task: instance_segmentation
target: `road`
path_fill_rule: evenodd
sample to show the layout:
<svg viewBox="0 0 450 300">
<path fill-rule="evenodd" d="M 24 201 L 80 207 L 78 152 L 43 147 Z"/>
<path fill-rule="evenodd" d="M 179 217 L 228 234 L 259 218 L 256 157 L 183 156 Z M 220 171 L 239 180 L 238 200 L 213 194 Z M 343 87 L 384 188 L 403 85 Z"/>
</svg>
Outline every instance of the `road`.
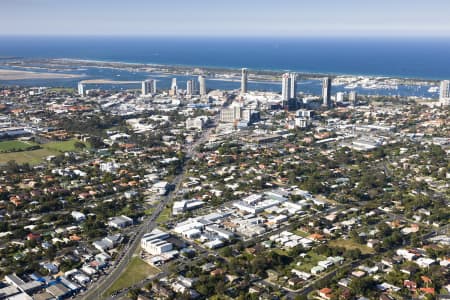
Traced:
<svg viewBox="0 0 450 300">
<path fill-rule="evenodd" d="M 124 253 L 120 256 L 119 260 L 113 270 L 108 274 L 92 285 L 84 294 L 80 294 L 78 298 L 87 300 L 94 299 L 99 299 L 103 298 L 105 293 L 121 275 L 124 271 L 133 257 L 140 244 L 140 241 L 144 234 L 153 230 L 157 225 L 157 219 L 166 206 L 173 200 L 180 188 L 185 176 L 185 168 L 183 167 L 182 173 L 176 176 L 172 182 L 175 187 L 167 196 L 161 198 L 161 200 L 158 204 L 150 217 L 142 222 L 137 229 L 136 233 L 125 248 Z M 204 131 L 198 139 L 186 149 L 186 158 L 183 166 L 195 155 L 197 146 L 206 141 L 215 127 L 217 119 L 215 119 L 209 129 Z"/>
</svg>

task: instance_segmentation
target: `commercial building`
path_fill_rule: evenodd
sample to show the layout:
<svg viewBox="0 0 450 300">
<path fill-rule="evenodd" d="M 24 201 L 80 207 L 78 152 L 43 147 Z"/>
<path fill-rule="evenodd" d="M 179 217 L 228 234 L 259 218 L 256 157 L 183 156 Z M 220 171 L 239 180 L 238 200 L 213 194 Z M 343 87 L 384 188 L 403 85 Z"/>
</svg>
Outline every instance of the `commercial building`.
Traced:
<svg viewBox="0 0 450 300">
<path fill-rule="evenodd" d="M 248 69 L 246 68 L 242 68 L 241 83 L 241 94 L 243 94 L 247 93 L 248 77 Z"/>
<path fill-rule="evenodd" d="M 156 92 L 156 80 L 146 80 L 142 82 L 142 86 L 141 91 L 142 89 L 142 95 L 145 96 L 151 94 L 155 94 Z"/>
<path fill-rule="evenodd" d="M 177 215 L 181 213 L 199 208 L 203 206 L 205 202 L 193 199 L 191 200 L 187 200 L 175 201 L 173 205 L 172 213 L 173 215 Z"/>
<path fill-rule="evenodd" d="M 308 118 L 309 119 L 313 117 L 314 113 L 314 111 L 310 110 L 301 109 L 301 110 L 296 111 L 296 115 L 297 117 L 301 117 Z"/>
<path fill-rule="evenodd" d="M 198 78 L 199 86 L 199 90 L 200 96 L 206 96 L 207 92 L 206 84 L 206 80 L 204 76 L 200 75 Z"/>
<path fill-rule="evenodd" d="M 196 85 L 196 81 L 194 80 L 189 80 L 187 81 L 186 90 L 186 94 L 187 96 L 191 96 L 197 93 Z"/>
<path fill-rule="evenodd" d="M 302 128 L 307 128 L 308 126 L 308 119 L 303 117 L 296 117 L 295 120 L 295 127 Z"/>
<path fill-rule="evenodd" d="M 450 103 L 450 80 L 442 80 L 440 86 L 440 103 L 443 105 L 449 105 Z"/>
<path fill-rule="evenodd" d="M 133 225 L 133 220 L 127 216 L 121 215 L 122 216 L 114 217 L 110 218 L 108 222 L 108 226 L 113 227 L 118 229 L 125 228 L 125 227 Z"/>
<path fill-rule="evenodd" d="M 351 105 L 356 106 L 357 104 L 357 92 L 355 91 L 353 91 L 349 93 L 349 101 Z"/>
<path fill-rule="evenodd" d="M 242 107 L 238 106 L 230 106 L 232 107 L 225 108 L 221 110 L 220 117 L 220 121 L 226 123 L 236 123 L 239 121 L 245 122 L 248 125 L 259 121 L 260 117 L 260 112 L 249 108 L 243 109 Z"/>
<path fill-rule="evenodd" d="M 173 96 L 176 95 L 177 95 L 178 90 L 177 83 L 177 78 L 172 78 L 171 85 L 170 93 L 169 94 Z"/>
<path fill-rule="evenodd" d="M 243 121 L 247 123 L 247 124 L 251 124 L 260 120 L 260 115 L 259 111 L 256 111 L 252 109 L 248 108 L 249 109 L 245 109 L 241 110 L 241 121 Z"/>
<path fill-rule="evenodd" d="M 197 117 L 195 118 L 188 118 L 186 121 L 186 129 L 196 129 L 201 130 L 204 128 L 205 122 L 205 117 Z"/>
<path fill-rule="evenodd" d="M 78 85 L 78 94 L 83 97 L 85 96 L 85 87 L 83 83 L 79 82 Z"/>
<path fill-rule="evenodd" d="M 222 122 L 229 123 L 233 123 L 241 119 L 241 112 L 242 108 L 239 106 L 230 106 L 232 107 L 225 108 L 221 110 L 220 115 L 220 121 Z"/>
<path fill-rule="evenodd" d="M 291 99 L 295 99 L 297 96 L 297 73 L 290 73 L 290 97 Z"/>
<path fill-rule="evenodd" d="M 344 99 L 345 93 L 341 92 L 338 92 L 336 95 L 336 102 L 344 102 Z"/>
<path fill-rule="evenodd" d="M 283 102 L 286 101 L 288 101 L 291 97 L 290 93 L 291 91 L 290 86 L 291 78 L 289 74 L 290 73 L 286 73 L 282 75 L 282 98 Z"/>
<path fill-rule="evenodd" d="M 141 240 L 141 246 L 143 250 L 152 255 L 157 255 L 165 253 L 170 251 L 173 249 L 173 245 L 166 241 L 171 235 L 158 229 L 154 229 L 151 233 L 145 234 Z"/>
<path fill-rule="evenodd" d="M 323 106 L 325 106 L 329 108 L 331 107 L 331 79 L 327 77 L 328 78 L 324 78 L 322 82 L 322 90 Z"/>
</svg>

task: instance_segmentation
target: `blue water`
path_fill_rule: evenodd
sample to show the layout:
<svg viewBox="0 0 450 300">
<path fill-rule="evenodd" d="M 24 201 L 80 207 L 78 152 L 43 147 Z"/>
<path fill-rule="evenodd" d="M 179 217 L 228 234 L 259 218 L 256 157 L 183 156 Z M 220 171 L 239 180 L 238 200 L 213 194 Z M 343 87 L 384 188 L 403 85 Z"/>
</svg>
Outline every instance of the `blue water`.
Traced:
<svg viewBox="0 0 450 300">
<path fill-rule="evenodd" d="M 0 37 L 0 56 L 18 56 L 28 58 L 69 58 L 144 63 L 235 68 L 246 67 L 252 69 L 287 70 L 316 73 L 371 75 L 432 79 L 450 79 L 450 39 L 446 38 L 289 38 L 195 38 L 115 37 Z"/>
</svg>

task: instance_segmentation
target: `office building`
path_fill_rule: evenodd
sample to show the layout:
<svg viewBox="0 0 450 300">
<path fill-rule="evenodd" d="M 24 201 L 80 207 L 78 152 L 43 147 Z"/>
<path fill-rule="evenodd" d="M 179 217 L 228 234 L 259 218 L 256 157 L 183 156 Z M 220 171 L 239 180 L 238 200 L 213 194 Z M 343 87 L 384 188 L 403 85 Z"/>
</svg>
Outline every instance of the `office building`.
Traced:
<svg viewBox="0 0 450 300">
<path fill-rule="evenodd" d="M 142 82 L 141 92 L 142 90 L 142 96 L 145 96 L 151 94 L 155 94 L 156 92 L 156 80 L 146 80 Z"/>
<path fill-rule="evenodd" d="M 242 68 L 241 85 L 241 94 L 243 94 L 247 93 L 248 77 L 248 69 L 246 68 Z"/>
<path fill-rule="evenodd" d="M 196 94 L 196 81 L 194 80 L 188 80 L 187 83 L 186 90 L 186 94 L 187 96 L 191 96 Z"/>
<path fill-rule="evenodd" d="M 295 125 L 295 127 L 302 128 L 307 128 L 308 126 L 308 122 L 309 120 L 307 118 L 303 117 L 297 117 L 294 119 Z"/>
<path fill-rule="evenodd" d="M 357 105 L 357 95 L 356 91 L 353 91 L 349 93 L 349 100 L 350 104 L 354 106 Z"/>
<path fill-rule="evenodd" d="M 186 84 L 186 95 L 188 96 L 192 96 L 193 94 L 193 80 L 188 80 Z"/>
<path fill-rule="evenodd" d="M 283 102 L 287 101 L 292 97 L 290 96 L 291 88 L 290 90 L 291 84 L 290 86 L 291 79 L 290 75 L 288 73 L 284 73 L 282 77 L 282 98 Z"/>
<path fill-rule="evenodd" d="M 177 93 L 178 88 L 177 87 L 177 80 L 176 78 L 172 78 L 171 87 L 170 94 L 172 95 L 176 95 Z"/>
<path fill-rule="evenodd" d="M 336 95 L 336 102 L 344 102 L 344 99 L 345 93 L 341 92 L 338 92 Z"/>
<path fill-rule="evenodd" d="M 450 98 L 450 80 L 442 80 L 440 86 L 440 99 L 446 99 Z"/>
<path fill-rule="evenodd" d="M 241 112 L 241 121 L 243 121 L 247 123 L 248 124 L 250 124 L 261 121 L 260 120 L 260 112 L 252 109 L 243 109 Z"/>
<path fill-rule="evenodd" d="M 440 100 L 441 104 L 446 105 L 448 105 L 450 102 L 450 80 L 442 80 L 440 86 Z"/>
<path fill-rule="evenodd" d="M 203 117 L 198 117 L 194 118 L 188 118 L 186 121 L 186 129 L 194 129 L 201 130 L 204 128 L 205 124 L 205 118 Z"/>
<path fill-rule="evenodd" d="M 84 84 L 80 82 L 79 84 L 78 82 L 78 94 L 83 97 L 84 95 L 85 97 L 85 89 Z"/>
<path fill-rule="evenodd" d="M 199 86 L 200 97 L 201 96 L 206 96 L 207 92 L 206 85 L 206 81 L 205 77 L 200 75 L 198 78 Z"/>
<path fill-rule="evenodd" d="M 220 117 L 220 121 L 223 122 L 228 123 L 232 123 L 237 121 L 241 119 L 241 112 L 242 110 L 240 106 L 230 106 L 232 107 L 225 108 L 221 110 Z"/>
<path fill-rule="evenodd" d="M 329 108 L 332 106 L 331 103 L 331 79 L 327 77 L 328 78 L 324 78 L 322 82 L 322 89 L 323 105 Z"/>
<path fill-rule="evenodd" d="M 297 98 L 297 74 L 295 73 L 291 73 L 290 76 L 290 98 L 294 99 Z"/>
<path fill-rule="evenodd" d="M 301 117 L 311 119 L 313 117 L 314 113 L 315 112 L 311 110 L 307 110 L 303 109 L 302 110 L 298 110 L 296 113 L 296 117 Z"/>
<path fill-rule="evenodd" d="M 159 255 L 171 251 L 174 245 L 167 241 L 171 235 L 158 229 L 155 229 L 150 233 L 145 234 L 141 240 L 141 248 L 146 252 L 152 255 Z"/>
</svg>

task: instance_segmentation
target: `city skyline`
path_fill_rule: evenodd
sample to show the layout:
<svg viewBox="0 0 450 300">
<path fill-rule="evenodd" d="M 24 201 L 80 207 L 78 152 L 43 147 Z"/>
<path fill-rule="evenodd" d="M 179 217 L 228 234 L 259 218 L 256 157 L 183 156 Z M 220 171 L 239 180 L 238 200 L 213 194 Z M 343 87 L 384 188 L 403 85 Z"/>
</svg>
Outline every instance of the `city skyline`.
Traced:
<svg viewBox="0 0 450 300">
<path fill-rule="evenodd" d="M 266 0 L 239 2 L 235 0 L 224 1 L 207 1 L 185 2 L 178 0 L 154 3 L 137 0 L 132 0 L 127 2 L 98 0 L 93 2 L 83 0 L 72 2 L 51 0 L 31 1 L 18 0 L 14 1 L 6 0 L 0 4 L 3 15 L 0 21 L 0 35 L 111 35 L 144 36 L 321 36 L 450 36 L 450 20 L 447 15 L 450 8 L 450 3 L 442 0 L 420 1 L 390 1 L 384 0 L 370 3 L 353 0 L 348 0 L 337 2 L 324 0 L 315 2 L 284 0 L 276 2 Z"/>
</svg>

